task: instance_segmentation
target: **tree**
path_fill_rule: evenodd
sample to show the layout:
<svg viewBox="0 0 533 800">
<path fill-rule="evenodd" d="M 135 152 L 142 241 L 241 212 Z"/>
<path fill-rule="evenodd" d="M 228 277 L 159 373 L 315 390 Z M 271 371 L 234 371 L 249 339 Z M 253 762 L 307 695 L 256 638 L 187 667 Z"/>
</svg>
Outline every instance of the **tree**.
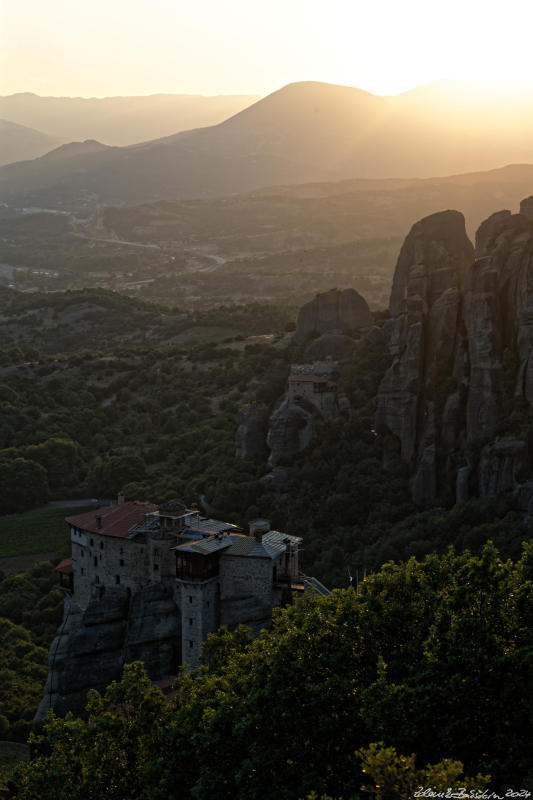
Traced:
<svg viewBox="0 0 533 800">
<path fill-rule="evenodd" d="M 39 463 L 45 468 L 51 494 L 56 497 L 71 492 L 79 483 L 82 464 L 81 449 L 78 443 L 70 439 L 60 438 L 50 438 L 38 445 L 31 445 L 26 448 L 25 457 Z"/>
<path fill-rule="evenodd" d="M 46 471 L 41 465 L 34 461 L 22 458 L 0 459 L 0 513 L 4 514 L 23 511 L 43 505 L 48 499 L 49 495 L 49 488 Z"/>
</svg>

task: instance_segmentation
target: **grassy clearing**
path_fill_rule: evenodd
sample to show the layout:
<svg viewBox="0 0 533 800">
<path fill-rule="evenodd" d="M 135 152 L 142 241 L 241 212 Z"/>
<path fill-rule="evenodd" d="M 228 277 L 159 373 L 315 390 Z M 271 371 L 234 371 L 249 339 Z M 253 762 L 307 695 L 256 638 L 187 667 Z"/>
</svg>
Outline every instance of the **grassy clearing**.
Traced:
<svg viewBox="0 0 533 800">
<path fill-rule="evenodd" d="M 33 554 L 45 551 L 54 551 L 57 557 L 67 557 L 70 553 L 70 536 L 68 528 L 64 521 L 65 516 L 77 514 L 92 510 L 94 506 L 78 507 L 47 507 L 19 514 L 4 515 L 0 517 L 0 557 L 8 557 Z"/>
</svg>

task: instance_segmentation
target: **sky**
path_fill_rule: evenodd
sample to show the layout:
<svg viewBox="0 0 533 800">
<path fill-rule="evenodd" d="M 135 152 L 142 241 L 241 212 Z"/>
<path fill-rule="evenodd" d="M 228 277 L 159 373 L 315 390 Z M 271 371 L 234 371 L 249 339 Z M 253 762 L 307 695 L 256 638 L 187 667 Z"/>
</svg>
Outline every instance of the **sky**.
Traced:
<svg viewBox="0 0 533 800">
<path fill-rule="evenodd" d="M 230 94 L 267 94 L 293 81 L 315 80 L 354 86 L 379 94 L 394 94 L 433 80 L 445 78 L 533 84 L 533 61 L 530 42 L 533 25 L 533 2 L 529 0 L 446 0 L 226 0 L 0 0 L 0 94 L 30 91 L 43 95 L 80 96 L 142 95 L 155 93 Z"/>
</svg>

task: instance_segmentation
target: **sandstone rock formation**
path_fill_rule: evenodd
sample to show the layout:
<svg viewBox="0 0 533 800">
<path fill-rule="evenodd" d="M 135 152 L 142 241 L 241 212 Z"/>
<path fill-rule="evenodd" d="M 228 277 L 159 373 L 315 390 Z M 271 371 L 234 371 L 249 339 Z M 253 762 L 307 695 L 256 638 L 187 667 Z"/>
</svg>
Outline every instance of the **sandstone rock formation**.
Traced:
<svg viewBox="0 0 533 800">
<path fill-rule="evenodd" d="M 304 352 L 304 360 L 307 362 L 319 361 L 329 359 L 338 362 L 349 360 L 357 344 L 356 340 L 343 334 L 326 333 L 309 343 Z"/>
<path fill-rule="evenodd" d="M 266 440 L 268 428 L 269 411 L 266 405 L 260 403 L 248 405 L 239 412 L 238 419 L 238 425 L 236 435 L 236 457 L 245 460 L 253 460 L 260 457 L 265 454 L 266 448 Z"/>
<path fill-rule="evenodd" d="M 299 312 L 295 336 L 295 341 L 304 341 L 308 336 L 326 333 L 331 331 L 344 332 L 370 327 L 373 320 L 365 299 L 353 289 L 339 290 L 333 289 L 328 292 L 319 294 L 311 301 L 303 306 Z"/>
<path fill-rule="evenodd" d="M 528 456 L 524 441 L 501 436 L 511 433 L 505 417 L 515 398 L 529 406 L 533 401 L 533 197 L 521 203 L 521 214 L 499 211 L 487 219 L 477 231 L 475 253 L 465 233 L 463 216 L 455 211 L 441 212 L 416 223 L 405 241 L 397 263 L 390 303 L 391 318 L 385 326 L 390 350 L 395 359 L 380 385 L 376 422 L 380 431 L 394 435 L 403 460 L 411 467 L 411 486 L 414 502 L 423 503 L 455 489 L 459 501 L 467 498 L 472 487 L 477 494 L 492 494 L 516 488 L 516 474 Z M 474 462 L 466 453 L 466 445 L 484 448 Z"/>
<path fill-rule="evenodd" d="M 270 419 L 267 443 L 271 451 L 268 462 L 270 466 L 275 466 L 285 458 L 296 454 L 311 442 L 313 437 L 316 423 L 323 420 L 322 416 L 316 407 L 308 400 L 304 398 L 295 403 L 290 403 L 288 395 L 284 395 L 281 402 L 271 415 Z"/>
<path fill-rule="evenodd" d="M 85 706 L 87 693 L 90 688 L 102 690 L 112 681 L 121 677 L 124 664 L 136 660 L 142 660 L 150 677 L 155 680 L 169 674 L 176 674 L 179 661 L 178 644 L 181 638 L 179 627 L 180 616 L 169 588 L 161 584 L 148 584 L 130 598 L 127 590 L 118 586 L 112 591 L 106 591 L 99 600 L 94 600 L 83 613 L 67 596 L 65 603 L 64 619 L 50 648 L 48 676 L 43 697 L 33 721 L 40 723 L 52 707 L 61 716 L 69 710 L 81 715 Z"/>
<path fill-rule="evenodd" d="M 461 333 L 461 289 L 475 252 L 466 235 L 464 217 L 455 210 L 432 215 L 414 225 L 401 250 L 394 278 L 390 304 L 391 319 L 386 326 L 390 347 L 395 359 L 380 385 L 377 413 L 377 430 L 392 432 L 399 441 L 401 457 L 413 471 L 412 492 L 416 503 L 435 497 L 437 482 L 437 459 L 443 413 L 448 415 L 447 436 L 455 439 L 459 432 L 453 429 L 453 407 L 445 402 L 450 394 L 448 383 L 457 391 L 463 378 L 461 361 L 454 357 L 460 350 Z"/>
</svg>

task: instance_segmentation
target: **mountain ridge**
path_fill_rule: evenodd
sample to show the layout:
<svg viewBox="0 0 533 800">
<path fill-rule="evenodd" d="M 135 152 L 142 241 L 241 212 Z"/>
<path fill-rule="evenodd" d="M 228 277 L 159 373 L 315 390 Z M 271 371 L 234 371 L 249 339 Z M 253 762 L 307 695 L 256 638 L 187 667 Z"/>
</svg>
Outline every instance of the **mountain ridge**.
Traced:
<svg viewBox="0 0 533 800">
<path fill-rule="evenodd" d="M 17 164 L 0 170 L 0 200 L 37 205 L 86 203 L 89 194 L 97 204 L 136 204 L 160 199 L 175 200 L 220 196 L 255 190 L 270 185 L 340 180 L 351 176 L 366 179 L 443 176 L 484 170 L 506 162 L 533 161 L 533 117 L 526 116 L 518 138 L 509 127 L 499 132 L 467 116 L 463 127 L 455 120 L 435 118 L 423 104 L 416 110 L 402 106 L 406 95 L 389 98 L 377 96 L 356 88 L 311 82 L 291 83 L 215 125 L 185 131 L 92 155 L 78 165 L 72 161 L 72 173 L 58 177 L 52 169 L 45 173 L 40 163 L 34 176 L 32 165 L 26 165 L 21 172 Z"/>
<path fill-rule="evenodd" d="M 61 140 L 35 128 L 24 125 L 5 119 L 0 119 L 0 166 L 10 163 L 37 158 L 61 144 Z"/>
</svg>

